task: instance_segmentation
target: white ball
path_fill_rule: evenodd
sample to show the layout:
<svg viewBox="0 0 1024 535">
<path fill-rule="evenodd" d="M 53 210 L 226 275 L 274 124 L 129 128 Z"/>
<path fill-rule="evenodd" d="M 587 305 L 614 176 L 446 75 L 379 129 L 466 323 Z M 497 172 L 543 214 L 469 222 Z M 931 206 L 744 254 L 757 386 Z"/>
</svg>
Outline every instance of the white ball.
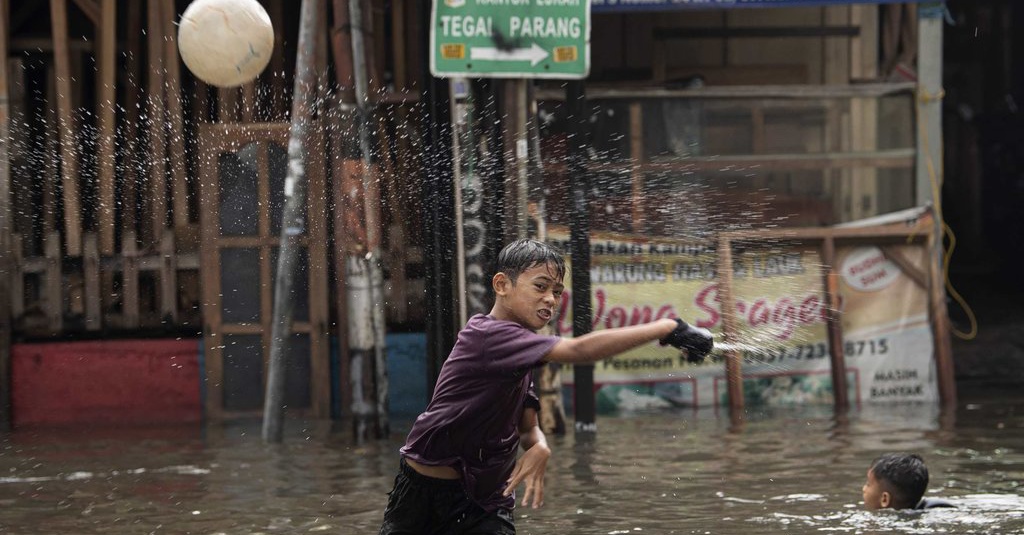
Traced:
<svg viewBox="0 0 1024 535">
<path fill-rule="evenodd" d="M 185 10 L 180 21 L 178 33 L 178 47 L 183 61 L 190 71 L 202 81 L 215 86 L 229 88 L 238 86 L 254 80 L 262 72 L 269 62 L 274 47 L 274 33 L 271 21 L 266 11 L 256 0 L 195 0 Z"/>
</svg>

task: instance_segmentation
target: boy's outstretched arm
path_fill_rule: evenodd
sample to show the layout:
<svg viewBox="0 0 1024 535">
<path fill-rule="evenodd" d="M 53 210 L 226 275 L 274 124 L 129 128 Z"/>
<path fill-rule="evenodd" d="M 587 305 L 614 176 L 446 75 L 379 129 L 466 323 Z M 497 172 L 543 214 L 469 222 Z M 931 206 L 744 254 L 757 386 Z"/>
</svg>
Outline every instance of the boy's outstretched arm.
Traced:
<svg viewBox="0 0 1024 535">
<path fill-rule="evenodd" d="M 679 323 L 674 319 L 664 318 L 649 323 L 595 331 L 576 338 L 564 338 L 557 342 L 545 357 L 545 361 L 574 364 L 596 362 L 616 355 L 652 341 L 664 339 L 678 327 Z"/>
<path fill-rule="evenodd" d="M 521 481 L 526 483 L 522 501 L 523 506 L 531 505 L 533 509 L 543 505 L 544 489 L 544 478 L 546 470 L 546 465 L 551 453 L 546 441 L 546 438 L 538 423 L 537 411 L 531 408 L 526 408 L 519 426 L 520 436 L 520 444 L 524 451 L 517 461 L 503 495 L 510 495 Z"/>
</svg>

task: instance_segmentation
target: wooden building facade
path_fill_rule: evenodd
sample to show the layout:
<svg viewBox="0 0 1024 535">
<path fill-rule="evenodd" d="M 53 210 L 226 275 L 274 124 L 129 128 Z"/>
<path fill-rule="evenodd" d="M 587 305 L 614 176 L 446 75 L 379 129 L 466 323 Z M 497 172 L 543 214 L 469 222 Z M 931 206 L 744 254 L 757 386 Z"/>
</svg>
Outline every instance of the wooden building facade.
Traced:
<svg viewBox="0 0 1024 535">
<path fill-rule="evenodd" d="M 299 2 L 261 0 L 273 20 L 278 45 L 267 69 L 255 82 L 236 89 L 217 89 L 198 81 L 182 66 L 176 45 L 176 23 L 188 2 L 180 0 L 0 0 L 0 55 L 6 62 L 0 82 L 0 125 L 6 164 L 0 173 L 1 319 L 2 384 L 8 384 L 12 341 L 139 336 L 205 337 L 206 413 L 214 416 L 258 409 L 268 337 L 280 216 Z M 600 177 L 591 207 L 598 229 L 670 235 L 694 221 L 658 211 L 651 201 L 698 185 L 718 214 L 708 232 L 763 226 L 822 226 L 859 219 L 921 204 L 915 127 L 919 119 L 916 81 L 917 13 L 914 4 L 856 4 L 823 7 L 594 14 L 587 98 L 593 113 L 591 172 Z M 308 235 L 302 260 L 301 309 L 294 323 L 302 380 L 290 387 L 294 405 L 326 418 L 331 410 L 329 339 L 340 336 L 345 324 L 344 257 L 362 247 L 361 187 L 355 177 L 361 173 L 352 131 L 351 74 L 334 59 L 346 51 L 350 28 L 337 18 L 347 0 L 322 1 L 317 68 L 322 80 L 309 154 Z M 407 330 L 421 329 L 426 313 L 423 230 L 425 213 L 439 207 L 423 205 L 421 188 L 431 154 L 424 153 L 422 121 L 429 1 L 364 1 L 370 40 L 367 52 L 375 123 L 375 176 L 379 176 L 389 325 Z M 566 223 L 569 216 L 561 83 L 549 81 L 533 85 L 541 183 L 520 189 L 506 179 L 503 228 L 524 224 L 513 205 L 544 198 L 546 223 Z M 517 165 L 514 142 L 499 132 L 494 144 L 508 170 Z M 513 98 L 495 90 L 498 122 L 516 106 Z"/>
</svg>

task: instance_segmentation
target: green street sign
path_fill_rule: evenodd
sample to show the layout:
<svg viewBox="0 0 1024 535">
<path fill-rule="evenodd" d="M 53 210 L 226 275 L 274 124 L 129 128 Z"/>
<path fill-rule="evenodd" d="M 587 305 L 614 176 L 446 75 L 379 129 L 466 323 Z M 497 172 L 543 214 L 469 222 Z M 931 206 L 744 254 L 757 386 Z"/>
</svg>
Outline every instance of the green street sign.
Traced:
<svg viewBox="0 0 1024 535">
<path fill-rule="evenodd" d="M 430 66 L 432 74 L 437 77 L 542 78 L 575 79 L 587 77 L 590 65 L 590 0 L 433 0 L 430 36 Z"/>
</svg>

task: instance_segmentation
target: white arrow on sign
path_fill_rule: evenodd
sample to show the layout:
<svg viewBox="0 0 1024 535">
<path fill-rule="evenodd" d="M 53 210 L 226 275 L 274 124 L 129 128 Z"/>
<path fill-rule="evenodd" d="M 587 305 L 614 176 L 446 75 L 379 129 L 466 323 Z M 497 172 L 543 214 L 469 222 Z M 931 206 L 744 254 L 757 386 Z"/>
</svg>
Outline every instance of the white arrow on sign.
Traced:
<svg viewBox="0 0 1024 535">
<path fill-rule="evenodd" d="M 472 47 L 470 50 L 470 58 L 474 60 L 513 61 L 530 61 L 531 66 L 535 66 L 549 56 L 546 50 L 535 43 L 529 48 L 520 48 L 504 49 L 493 47 Z"/>
</svg>

